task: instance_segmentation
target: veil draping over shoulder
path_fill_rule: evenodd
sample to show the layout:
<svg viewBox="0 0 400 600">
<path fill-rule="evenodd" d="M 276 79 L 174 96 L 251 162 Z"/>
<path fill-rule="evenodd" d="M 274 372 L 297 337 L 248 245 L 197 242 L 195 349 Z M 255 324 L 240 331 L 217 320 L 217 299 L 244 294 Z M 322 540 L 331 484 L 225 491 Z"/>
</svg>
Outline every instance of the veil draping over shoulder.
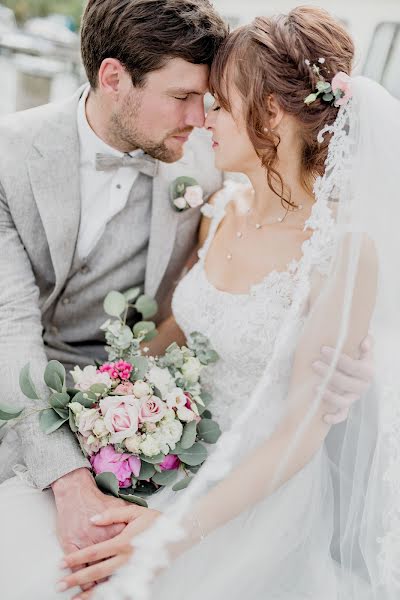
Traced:
<svg viewBox="0 0 400 600">
<path fill-rule="evenodd" d="M 340 108 L 335 123 L 319 133 L 331 136 L 325 174 L 315 182 L 316 203 L 308 225 L 313 230 L 298 267 L 294 297 L 270 359 L 257 387 L 229 431 L 225 432 L 189 487 L 176 495 L 176 500 L 150 529 L 133 540 L 134 552 L 129 563 L 96 591 L 94 598 L 122 600 L 179 599 L 238 600 L 244 597 L 253 600 L 392 600 L 400 598 L 400 280 L 399 267 L 400 245 L 400 103 L 379 85 L 364 77 L 352 78 L 352 99 Z M 342 352 L 357 356 L 359 344 L 369 329 L 373 337 L 376 377 L 372 387 L 353 408 L 347 422 L 328 431 L 315 426 L 322 413 L 321 398 L 330 377 L 320 387 L 309 365 L 324 344 L 335 347 L 336 362 Z M 288 371 L 291 377 L 284 383 L 281 374 Z M 269 411 L 276 404 L 281 410 Z"/>
</svg>

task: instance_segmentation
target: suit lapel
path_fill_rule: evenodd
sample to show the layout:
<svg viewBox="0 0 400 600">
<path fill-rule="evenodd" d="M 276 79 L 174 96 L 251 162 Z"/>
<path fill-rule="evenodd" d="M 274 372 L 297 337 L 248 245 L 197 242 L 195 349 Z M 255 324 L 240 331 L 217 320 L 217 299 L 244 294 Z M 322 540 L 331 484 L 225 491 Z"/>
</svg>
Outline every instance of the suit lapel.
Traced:
<svg viewBox="0 0 400 600">
<path fill-rule="evenodd" d="M 77 129 L 76 116 L 79 94 L 75 94 L 74 98 L 65 103 L 64 109 L 59 112 L 56 119 L 50 120 L 35 140 L 34 151 L 28 162 L 28 167 L 33 193 L 46 234 L 56 278 L 56 286 L 46 304 L 50 304 L 53 299 L 59 292 L 63 286 L 70 270 L 74 254 L 78 234 L 80 219 L 79 141 Z"/>
<path fill-rule="evenodd" d="M 170 202 L 169 191 L 170 184 L 178 177 L 187 173 L 187 168 L 192 158 L 192 152 L 189 148 L 183 158 L 177 162 L 168 164 L 159 162 L 157 174 L 153 181 L 152 217 L 151 222 L 150 236 L 145 283 L 145 292 L 151 296 L 155 296 L 171 257 L 175 242 L 176 232 L 181 213 L 173 209 Z"/>
</svg>

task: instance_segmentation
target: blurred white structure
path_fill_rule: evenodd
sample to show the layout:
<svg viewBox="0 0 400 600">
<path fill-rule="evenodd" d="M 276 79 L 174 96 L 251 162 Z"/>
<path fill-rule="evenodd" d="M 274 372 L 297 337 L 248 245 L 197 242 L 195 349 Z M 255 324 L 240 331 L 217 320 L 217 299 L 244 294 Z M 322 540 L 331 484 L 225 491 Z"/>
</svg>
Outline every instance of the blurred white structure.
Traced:
<svg viewBox="0 0 400 600">
<path fill-rule="evenodd" d="M 356 43 L 357 53 L 355 64 L 355 73 L 367 75 L 383 84 L 394 95 L 400 98 L 400 0 L 297 0 L 248 0 L 244 2 L 240 0 L 214 0 L 214 4 L 232 27 L 251 21 L 256 15 L 268 15 L 287 12 L 294 7 L 302 4 L 318 6 L 326 9 L 346 24 Z"/>
</svg>

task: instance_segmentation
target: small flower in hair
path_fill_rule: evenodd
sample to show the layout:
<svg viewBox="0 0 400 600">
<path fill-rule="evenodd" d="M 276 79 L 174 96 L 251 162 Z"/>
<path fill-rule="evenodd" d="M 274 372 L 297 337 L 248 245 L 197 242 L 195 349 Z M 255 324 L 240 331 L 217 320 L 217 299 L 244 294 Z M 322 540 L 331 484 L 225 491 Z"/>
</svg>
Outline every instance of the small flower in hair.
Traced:
<svg viewBox="0 0 400 600">
<path fill-rule="evenodd" d="M 340 72 L 336 74 L 330 84 L 321 74 L 321 67 L 314 63 L 310 66 L 312 71 L 318 79 L 315 91 L 310 94 L 305 98 L 304 103 L 308 106 L 319 98 L 323 101 L 337 107 L 339 107 L 347 102 L 352 97 L 351 86 L 351 79 L 347 74 Z M 325 59 L 319 57 L 318 62 L 324 65 Z"/>
</svg>

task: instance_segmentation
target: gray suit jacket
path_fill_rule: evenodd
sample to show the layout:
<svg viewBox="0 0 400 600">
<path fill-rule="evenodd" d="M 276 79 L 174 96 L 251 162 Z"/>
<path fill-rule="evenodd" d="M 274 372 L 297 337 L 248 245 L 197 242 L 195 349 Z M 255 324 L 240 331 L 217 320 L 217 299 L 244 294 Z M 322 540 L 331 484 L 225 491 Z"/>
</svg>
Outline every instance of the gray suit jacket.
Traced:
<svg viewBox="0 0 400 600">
<path fill-rule="evenodd" d="M 45 398 L 47 394 L 42 378 L 47 359 L 42 337 L 43 324 L 68 280 L 76 246 L 80 217 L 79 146 L 76 120 L 77 105 L 81 93 L 81 89 L 71 99 L 59 104 L 48 105 L 6 117 L 0 121 L 0 272 L 1 276 L 0 299 L 0 354 L 1 400 L 11 406 L 28 406 L 38 408 L 39 403 L 27 401 L 20 391 L 18 381 L 20 369 L 30 361 L 32 378 L 40 394 Z M 194 176 L 208 196 L 222 186 L 222 175 L 214 168 L 209 139 L 204 132 L 196 131 L 185 146 L 185 156 L 174 164 L 159 163 L 158 173 L 153 183 L 152 216 L 144 291 L 162 301 L 170 297 L 173 283 L 168 277 L 173 260 L 182 265 L 191 250 L 193 241 L 176 239 L 176 231 L 183 221 L 200 222 L 199 209 L 189 209 L 181 214 L 170 207 L 168 188 L 171 181 L 182 175 Z M 0 448 L 0 481 L 10 477 L 16 464 L 25 465 L 31 479 L 38 488 L 43 489 L 68 472 L 88 464 L 71 432 L 66 426 L 50 435 L 44 434 L 39 427 L 37 413 L 24 419 L 15 427 L 5 426 Z"/>
</svg>

